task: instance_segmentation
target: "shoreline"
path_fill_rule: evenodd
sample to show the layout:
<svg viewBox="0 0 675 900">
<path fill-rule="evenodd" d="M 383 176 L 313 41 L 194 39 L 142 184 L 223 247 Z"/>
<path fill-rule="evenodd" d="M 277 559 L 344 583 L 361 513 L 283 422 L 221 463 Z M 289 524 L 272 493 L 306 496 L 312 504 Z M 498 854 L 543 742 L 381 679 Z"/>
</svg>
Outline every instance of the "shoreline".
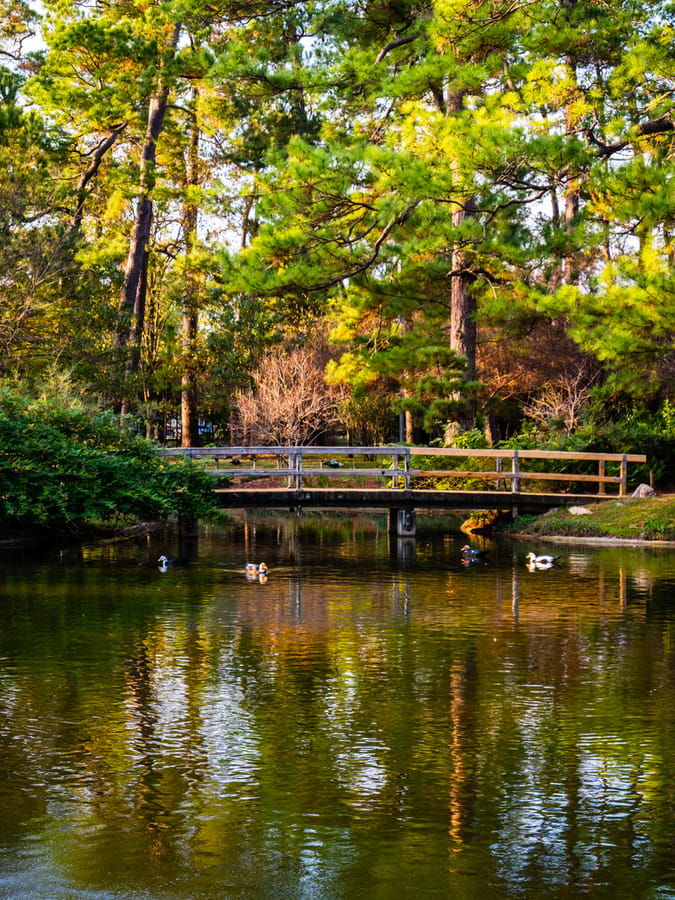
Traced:
<svg viewBox="0 0 675 900">
<path fill-rule="evenodd" d="M 675 541 L 665 540 L 655 540 L 635 538 L 625 538 L 609 536 L 584 536 L 558 535 L 542 535 L 524 532 L 522 533 L 510 533 L 511 537 L 527 541 L 581 544 L 600 546 L 614 546 L 653 547 L 661 549 L 675 549 Z"/>
<path fill-rule="evenodd" d="M 602 502 L 593 502 L 586 511 L 573 511 L 564 507 L 552 510 L 529 520 L 516 521 L 511 532 L 513 536 L 526 540 L 548 541 L 556 544 L 567 543 L 577 545 L 650 547 L 660 550 L 672 550 L 675 546 L 675 495 L 663 494 L 646 498 L 632 497 L 628 498 L 614 497 Z"/>
</svg>

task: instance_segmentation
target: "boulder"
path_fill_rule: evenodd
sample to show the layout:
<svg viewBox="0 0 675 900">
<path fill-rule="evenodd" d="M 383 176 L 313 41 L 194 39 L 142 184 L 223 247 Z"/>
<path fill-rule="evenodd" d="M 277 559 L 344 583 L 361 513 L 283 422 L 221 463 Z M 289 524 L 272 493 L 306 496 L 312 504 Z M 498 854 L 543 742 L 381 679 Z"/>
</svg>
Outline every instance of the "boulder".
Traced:
<svg viewBox="0 0 675 900">
<path fill-rule="evenodd" d="M 635 490 L 632 494 L 632 498 L 644 498 L 651 497 L 656 495 L 654 488 L 647 484 L 641 483 Z"/>
</svg>

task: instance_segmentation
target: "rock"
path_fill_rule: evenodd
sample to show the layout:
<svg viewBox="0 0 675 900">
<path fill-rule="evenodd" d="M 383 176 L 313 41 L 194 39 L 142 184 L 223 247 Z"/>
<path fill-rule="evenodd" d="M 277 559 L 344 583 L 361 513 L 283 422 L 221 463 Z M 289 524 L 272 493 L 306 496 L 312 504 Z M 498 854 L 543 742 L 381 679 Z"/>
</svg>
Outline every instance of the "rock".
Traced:
<svg viewBox="0 0 675 900">
<path fill-rule="evenodd" d="M 573 506 L 569 508 L 568 512 L 572 515 L 578 516 L 583 515 L 590 515 L 592 511 L 588 508 L 580 506 Z"/>
<path fill-rule="evenodd" d="M 500 519 L 504 517 L 504 511 L 496 510 L 483 510 L 472 513 L 469 519 L 465 520 L 460 526 L 460 530 L 465 533 L 472 534 L 489 534 Z M 511 513 L 506 511 L 507 515 Z"/>
<path fill-rule="evenodd" d="M 651 497 L 656 495 L 656 491 L 649 484 L 641 483 L 635 490 L 632 494 L 632 498 L 642 498 Z"/>
</svg>

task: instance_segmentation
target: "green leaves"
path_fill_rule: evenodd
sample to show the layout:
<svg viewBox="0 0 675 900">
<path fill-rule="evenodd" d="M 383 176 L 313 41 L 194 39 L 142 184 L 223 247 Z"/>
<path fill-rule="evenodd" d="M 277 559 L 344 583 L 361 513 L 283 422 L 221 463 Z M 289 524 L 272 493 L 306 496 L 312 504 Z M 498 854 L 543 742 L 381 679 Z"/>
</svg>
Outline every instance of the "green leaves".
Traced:
<svg viewBox="0 0 675 900">
<path fill-rule="evenodd" d="M 61 531 L 82 529 L 87 526 L 120 524 L 130 521 L 166 518 L 177 511 L 199 516 L 213 510 L 212 477 L 191 463 L 173 464 L 160 459 L 149 442 L 120 427 L 112 414 L 99 411 L 71 397 L 47 395 L 38 400 L 31 400 L 14 390 L 5 389 L 0 394 L 0 528 L 7 533 L 40 527 Z"/>
<path fill-rule="evenodd" d="M 672 326 L 672 272 L 675 225 L 672 100 L 675 71 L 671 4 L 657 0 L 545 0 L 523 3 L 453 0 L 350 3 L 337 0 L 207 4 L 202 0 L 84 5 L 73 0 L 44 0 L 46 51 L 31 60 L 33 78 L 0 71 L 0 347 L 4 368 L 32 376 L 56 356 L 108 400 L 122 398 L 150 410 L 174 405 L 187 384 L 225 418 L 233 390 L 245 383 L 265 349 L 305 325 L 306 316 L 335 316 L 335 335 L 345 354 L 338 374 L 357 391 L 378 382 L 384 393 L 402 391 L 421 418 L 457 393 L 457 353 L 464 355 L 497 409 L 503 389 L 512 397 L 512 373 L 525 344 L 490 368 L 488 345 L 515 345 L 533 322 L 565 323 L 570 337 L 618 380 L 653 386 L 667 373 Z M 12 0 L 0 39 L 10 41 L 31 23 L 28 9 Z M 521 406 L 537 385 L 520 381 Z M 393 339 L 404 321 L 410 337 Z M 31 116 L 20 107 L 25 96 L 34 107 Z"/>
</svg>

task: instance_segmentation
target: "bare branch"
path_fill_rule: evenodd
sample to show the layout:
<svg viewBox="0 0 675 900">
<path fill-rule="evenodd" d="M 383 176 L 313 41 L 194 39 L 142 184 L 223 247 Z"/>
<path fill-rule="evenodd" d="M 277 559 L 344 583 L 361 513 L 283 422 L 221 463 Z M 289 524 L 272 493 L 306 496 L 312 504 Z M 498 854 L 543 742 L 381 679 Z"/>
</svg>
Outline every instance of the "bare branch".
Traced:
<svg viewBox="0 0 675 900">
<path fill-rule="evenodd" d="M 338 418 L 338 403 L 341 396 L 341 388 L 327 385 L 324 378 L 325 360 L 318 350 L 301 347 L 288 351 L 281 347 L 269 352 L 253 375 L 254 384 L 251 389 L 240 393 L 237 398 L 237 417 L 241 441 L 257 444 L 306 444 L 336 423 Z"/>
</svg>

